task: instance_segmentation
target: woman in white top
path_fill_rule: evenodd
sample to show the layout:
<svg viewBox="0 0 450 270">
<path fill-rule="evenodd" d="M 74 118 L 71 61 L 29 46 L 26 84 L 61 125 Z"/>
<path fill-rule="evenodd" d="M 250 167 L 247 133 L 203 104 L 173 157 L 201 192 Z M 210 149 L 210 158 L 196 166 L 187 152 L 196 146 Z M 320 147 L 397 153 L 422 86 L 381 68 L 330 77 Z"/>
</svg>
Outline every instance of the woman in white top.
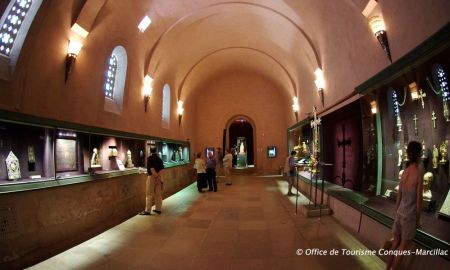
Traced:
<svg viewBox="0 0 450 270">
<path fill-rule="evenodd" d="M 223 159 L 224 176 L 225 176 L 226 185 L 232 185 L 230 174 L 230 169 L 231 171 L 233 157 L 230 151 L 226 150 L 225 153 L 226 153 Z"/>
<path fill-rule="evenodd" d="M 201 193 L 205 192 L 201 189 L 205 187 L 206 181 L 206 165 L 204 159 L 201 158 L 202 155 L 200 151 L 199 153 L 197 153 L 194 165 L 194 169 L 196 169 L 197 173 L 197 187 L 199 192 Z"/>
</svg>

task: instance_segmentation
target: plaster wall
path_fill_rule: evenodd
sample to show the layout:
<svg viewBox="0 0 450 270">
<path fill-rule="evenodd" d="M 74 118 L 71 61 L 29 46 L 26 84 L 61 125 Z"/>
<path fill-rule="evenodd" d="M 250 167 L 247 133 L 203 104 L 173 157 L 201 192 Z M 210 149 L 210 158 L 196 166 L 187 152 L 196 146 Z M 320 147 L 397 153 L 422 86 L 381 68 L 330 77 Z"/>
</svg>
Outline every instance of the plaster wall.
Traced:
<svg viewBox="0 0 450 270">
<path fill-rule="evenodd" d="M 193 151 L 202 151 L 207 147 L 222 147 L 222 137 L 223 129 L 227 128 L 227 124 L 234 116 L 243 115 L 247 117 L 254 123 L 255 145 L 255 166 L 258 173 L 279 173 L 279 167 L 283 165 L 286 155 L 286 130 L 289 124 L 286 120 L 293 115 L 291 107 L 282 91 L 270 80 L 259 74 L 239 71 L 235 72 L 223 72 L 220 77 L 211 78 L 207 84 L 198 89 L 198 94 L 195 100 L 197 106 L 196 117 L 197 126 L 196 135 L 197 144 Z M 267 158 L 267 146 L 276 146 L 278 151 L 277 158 Z"/>
<path fill-rule="evenodd" d="M 71 36 L 70 28 L 79 11 L 83 1 L 69 0 L 65 1 L 44 1 L 41 6 L 29 31 L 20 55 L 16 70 L 9 81 L 0 80 L 0 108 L 48 118 L 130 132 L 183 140 L 191 137 L 189 119 L 179 128 L 176 114 L 177 98 L 175 87 L 169 75 L 155 77 L 153 93 L 149 103 L 147 113 L 144 112 L 144 103 L 142 93 L 143 80 L 146 73 L 146 56 L 148 52 L 147 42 L 154 42 L 157 35 L 142 35 L 136 27 L 140 18 L 130 14 L 136 11 L 125 1 L 117 1 L 113 8 L 107 4 L 100 10 L 89 36 L 83 41 L 84 45 L 76 61 L 68 80 L 64 83 L 65 63 L 68 41 Z M 126 50 L 128 62 L 123 101 L 123 110 L 120 115 L 104 111 L 104 85 L 107 60 L 115 46 L 122 45 Z M 171 86 L 171 124 L 169 129 L 161 128 L 162 96 L 162 89 L 165 82 Z M 129 15 L 133 20 L 125 20 Z M 186 109 L 186 114 L 192 113 Z M 158 31 L 157 27 L 152 31 Z"/>
</svg>

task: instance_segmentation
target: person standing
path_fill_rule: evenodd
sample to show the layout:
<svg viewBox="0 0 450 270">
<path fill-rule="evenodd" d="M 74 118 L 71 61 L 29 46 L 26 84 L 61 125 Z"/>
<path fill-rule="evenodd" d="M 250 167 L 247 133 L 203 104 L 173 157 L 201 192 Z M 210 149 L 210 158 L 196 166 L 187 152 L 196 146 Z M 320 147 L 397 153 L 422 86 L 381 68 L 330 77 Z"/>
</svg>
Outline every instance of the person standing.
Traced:
<svg viewBox="0 0 450 270">
<path fill-rule="evenodd" d="M 156 153 L 157 151 L 156 147 L 151 147 L 150 149 L 151 155 L 147 159 L 147 171 L 148 175 L 146 183 L 146 205 L 145 210 L 140 213 L 140 215 L 150 215 L 151 209 L 154 203 L 156 208 L 152 211 L 158 214 L 161 214 L 162 202 L 163 180 L 162 175 L 164 172 L 164 167 L 163 162 Z"/>
<path fill-rule="evenodd" d="M 292 189 L 294 181 L 295 173 L 295 159 L 296 151 L 291 151 L 290 156 L 286 158 L 285 166 L 284 167 L 284 171 L 287 175 L 288 187 L 288 191 L 287 195 L 290 196 L 294 195 L 294 193 L 292 193 Z"/>
<path fill-rule="evenodd" d="M 208 155 L 208 158 L 206 162 L 206 173 L 208 182 L 209 190 L 210 191 L 218 192 L 217 191 L 216 172 L 216 167 L 217 163 L 213 153 L 211 151 Z"/>
<path fill-rule="evenodd" d="M 230 178 L 230 173 L 232 165 L 233 156 L 230 152 L 229 150 L 225 150 L 225 155 L 223 159 L 223 165 L 225 180 L 226 185 L 232 185 L 231 176 Z"/>
<path fill-rule="evenodd" d="M 204 159 L 201 158 L 202 155 L 200 151 L 199 153 L 196 154 L 196 158 L 194 164 L 194 168 L 196 169 L 197 173 L 197 186 L 198 190 L 200 193 L 205 192 L 201 189 L 204 188 L 206 185 L 206 165 Z"/>
<path fill-rule="evenodd" d="M 406 169 L 404 170 L 400 181 L 396 204 L 396 215 L 393 226 L 392 231 L 394 238 L 392 243 L 391 250 L 397 250 L 400 255 L 389 257 L 386 265 L 386 269 L 399 269 L 402 258 L 402 252 L 408 248 L 414 237 L 417 229 L 420 225 L 420 218 L 422 209 L 423 191 L 423 170 L 419 167 L 422 147 L 420 143 L 415 141 L 408 143 L 407 152 L 409 163 Z"/>
</svg>

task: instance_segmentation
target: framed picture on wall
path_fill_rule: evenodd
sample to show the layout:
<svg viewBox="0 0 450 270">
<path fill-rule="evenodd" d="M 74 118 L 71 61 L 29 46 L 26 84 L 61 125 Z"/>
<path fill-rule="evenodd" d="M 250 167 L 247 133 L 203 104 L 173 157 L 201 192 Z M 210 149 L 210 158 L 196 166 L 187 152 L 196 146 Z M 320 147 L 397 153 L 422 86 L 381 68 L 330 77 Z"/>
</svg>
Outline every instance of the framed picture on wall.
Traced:
<svg viewBox="0 0 450 270">
<path fill-rule="evenodd" d="M 268 146 L 267 149 L 267 156 L 270 158 L 275 158 L 277 154 L 276 146 Z"/>
</svg>

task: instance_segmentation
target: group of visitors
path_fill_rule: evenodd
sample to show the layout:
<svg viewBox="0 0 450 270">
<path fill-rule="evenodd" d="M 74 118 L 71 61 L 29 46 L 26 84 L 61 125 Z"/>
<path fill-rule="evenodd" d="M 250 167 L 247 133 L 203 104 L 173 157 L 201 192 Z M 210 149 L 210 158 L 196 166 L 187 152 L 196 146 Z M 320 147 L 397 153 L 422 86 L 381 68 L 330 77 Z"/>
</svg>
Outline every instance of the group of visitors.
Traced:
<svg viewBox="0 0 450 270">
<path fill-rule="evenodd" d="M 419 164 L 422 147 L 420 143 L 413 141 L 408 144 L 407 151 L 409 163 L 401 177 L 397 199 L 396 208 L 397 209 L 392 231 L 394 236 L 391 248 L 393 250 L 406 250 L 411 243 L 417 229 L 420 225 L 420 216 L 422 209 L 423 171 Z M 164 167 L 163 162 L 156 153 L 156 147 L 150 149 L 151 154 L 147 159 L 146 204 L 145 210 L 140 213 L 142 215 L 150 215 L 153 204 L 155 205 L 154 213 L 161 214 L 162 201 L 163 179 Z M 217 162 L 213 152 L 209 152 L 206 161 L 202 158 L 202 154 L 200 151 L 196 156 L 194 167 L 197 172 L 197 189 L 202 194 L 205 187 L 210 191 L 217 192 L 216 170 Z M 295 156 L 296 152 L 292 151 L 286 160 L 284 170 L 287 175 L 288 183 L 288 191 L 287 195 L 293 195 L 292 188 L 295 175 Z M 222 160 L 226 185 L 231 185 L 230 171 L 233 157 L 230 151 L 227 150 Z M 399 256 L 390 256 L 387 261 L 386 269 L 397 269 L 403 256 Z"/>
<path fill-rule="evenodd" d="M 197 175 L 197 186 L 198 192 L 203 193 L 205 188 L 208 188 L 208 192 L 209 191 L 217 192 L 216 167 L 217 169 L 218 163 L 213 152 L 209 152 L 206 160 L 202 158 L 202 153 L 200 152 L 196 154 L 196 158 L 194 164 L 194 169 L 196 169 Z M 232 161 L 233 157 L 229 151 L 225 151 L 225 154 L 222 160 L 226 185 L 231 185 L 230 171 L 232 166 Z"/>
</svg>

